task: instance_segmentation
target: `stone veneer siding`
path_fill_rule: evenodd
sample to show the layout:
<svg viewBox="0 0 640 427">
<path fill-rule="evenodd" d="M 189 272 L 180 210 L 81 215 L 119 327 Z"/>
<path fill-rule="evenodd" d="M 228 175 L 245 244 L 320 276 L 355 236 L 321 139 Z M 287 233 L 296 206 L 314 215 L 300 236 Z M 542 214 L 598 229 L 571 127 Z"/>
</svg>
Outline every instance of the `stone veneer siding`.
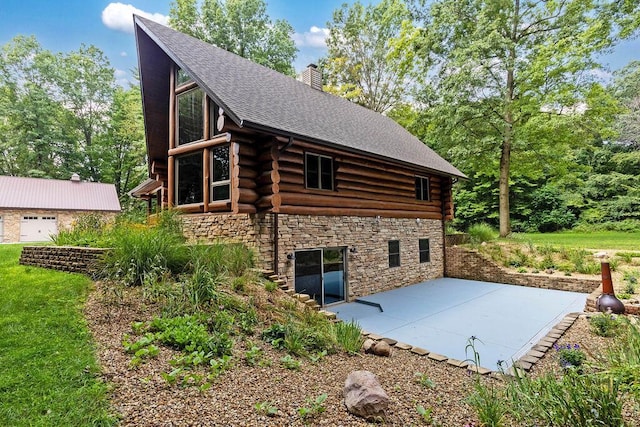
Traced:
<svg viewBox="0 0 640 427">
<path fill-rule="evenodd" d="M 20 242 L 20 233 L 21 221 L 23 216 L 55 216 L 57 221 L 57 227 L 58 231 L 71 228 L 74 222 L 79 216 L 89 214 L 96 213 L 100 214 L 106 219 L 113 219 L 118 214 L 114 212 L 72 211 L 50 210 L 42 210 L 30 209 L 18 210 L 0 209 L 0 215 L 3 220 L 3 232 L 0 236 L 0 242 L 5 243 L 16 243 Z"/>
<path fill-rule="evenodd" d="M 20 264 L 40 267 L 64 271 L 81 273 L 90 275 L 96 272 L 98 259 L 105 253 L 106 249 L 79 247 L 45 246 L 25 246 L 22 250 L 19 262 Z"/>
<path fill-rule="evenodd" d="M 586 293 L 590 293 L 601 284 L 599 279 L 583 279 L 558 275 L 517 273 L 513 273 L 494 263 L 477 252 L 461 247 L 453 246 L 446 248 L 447 261 L 445 275 L 448 277 L 518 285 L 539 288 L 560 290 Z"/>
<path fill-rule="evenodd" d="M 287 260 L 287 254 L 300 250 L 324 248 L 357 248 L 356 254 L 347 251 L 346 264 L 347 294 L 350 299 L 417 283 L 442 276 L 444 271 L 443 254 L 442 223 L 437 220 L 427 220 L 342 216 L 321 216 L 278 214 L 278 272 L 290 287 L 294 286 L 294 261 Z M 275 214 L 243 214 L 237 215 L 197 214 L 183 216 L 185 234 L 190 241 L 212 242 L 218 239 L 244 243 L 258 251 L 259 267 L 273 269 L 273 234 Z M 400 267 L 388 268 L 388 240 L 400 240 Z M 418 240 L 422 238 L 430 238 L 430 262 L 419 263 Z"/>
</svg>

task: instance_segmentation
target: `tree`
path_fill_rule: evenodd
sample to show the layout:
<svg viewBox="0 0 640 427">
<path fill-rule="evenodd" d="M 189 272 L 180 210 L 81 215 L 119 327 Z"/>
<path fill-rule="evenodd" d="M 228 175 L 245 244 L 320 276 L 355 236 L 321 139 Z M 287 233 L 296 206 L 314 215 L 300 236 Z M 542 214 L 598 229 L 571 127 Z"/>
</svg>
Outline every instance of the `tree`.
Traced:
<svg viewBox="0 0 640 427">
<path fill-rule="evenodd" d="M 104 181 L 114 183 L 119 197 L 123 199 L 131 189 L 141 182 L 146 175 L 145 162 L 144 128 L 140 90 L 136 86 L 128 89 L 117 88 L 114 95 L 114 102 L 109 114 L 106 132 L 98 138 L 98 144 L 105 148 L 99 161 L 98 166 Z"/>
<path fill-rule="evenodd" d="M 290 24 L 286 21 L 282 20 L 271 21 L 266 11 L 266 3 L 262 0 L 204 0 L 198 11 L 198 0 L 175 0 L 171 5 L 169 16 L 169 24 L 177 30 L 190 35 L 285 74 L 294 75 L 295 71 L 292 64 L 297 52 L 292 36 L 294 31 Z"/>
<path fill-rule="evenodd" d="M 598 104 L 588 104 L 588 96 L 599 90 L 588 72 L 598 68 L 596 55 L 612 47 L 621 38 L 632 36 L 636 31 L 640 5 L 630 1 L 612 1 L 594 2 L 587 0 L 545 1 L 523 0 L 439 0 L 426 10 L 422 1 L 414 11 L 425 22 L 421 45 L 423 55 L 435 64 L 429 76 L 431 80 L 419 96 L 425 108 L 425 120 L 437 120 L 431 130 L 430 140 L 438 142 L 444 150 L 463 158 L 478 155 L 478 162 L 497 165 L 498 172 L 500 234 L 504 236 L 510 233 L 510 180 L 513 156 L 540 152 L 551 154 L 559 146 L 583 140 L 580 135 L 572 135 L 574 129 L 581 132 L 598 131 L 586 121 L 588 110 Z"/>
<path fill-rule="evenodd" d="M 327 91 L 337 94 L 368 108 L 382 113 L 387 112 L 406 100 L 412 82 L 417 83 L 419 75 L 414 72 L 419 68 L 418 59 L 411 48 L 412 41 L 419 33 L 412 23 L 410 13 L 403 0 L 383 0 L 378 4 L 365 7 L 359 1 L 351 5 L 345 4 L 333 13 L 333 21 L 328 24 L 330 32 L 327 42 L 328 56 L 322 61 L 322 67 L 327 84 Z"/>
</svg>

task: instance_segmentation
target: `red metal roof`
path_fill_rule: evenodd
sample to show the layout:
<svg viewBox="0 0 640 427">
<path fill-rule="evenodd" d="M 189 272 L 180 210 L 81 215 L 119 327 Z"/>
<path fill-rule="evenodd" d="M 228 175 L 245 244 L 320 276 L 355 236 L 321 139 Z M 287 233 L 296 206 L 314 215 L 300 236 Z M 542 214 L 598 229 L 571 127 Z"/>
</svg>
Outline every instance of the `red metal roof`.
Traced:
<svg viewBox="0 0 640 427">
<path fill-rule="evenodd" d="M 9 208 L 16 209 L 27 208 L 32 209 L 59 210 L 106 211 L 118 212 L 122 210 L 120 205 L 114 184 L 110 184 L 65 180 L 60 180 L 6 176 L 0 176 L 0 210 Z"/>
</svg>

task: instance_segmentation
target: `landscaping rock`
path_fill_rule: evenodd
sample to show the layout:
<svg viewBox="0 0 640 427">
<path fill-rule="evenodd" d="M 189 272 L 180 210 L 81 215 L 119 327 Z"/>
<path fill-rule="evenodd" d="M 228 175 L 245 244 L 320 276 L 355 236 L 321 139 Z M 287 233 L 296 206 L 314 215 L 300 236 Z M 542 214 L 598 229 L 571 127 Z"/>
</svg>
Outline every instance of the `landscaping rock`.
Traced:
<svg viewBox="0 0 640 427">
<path fill-rule="evenodd" d="M 387 342 L 383 341 L 377 341 L 372 348 L 375 355 L 385 357 L 390 357 L 391 351 L 391 347 Z"/>
<path fill-rule="evenodd" d="M 363 349 L 365 353 L 372 353 L 373 351 L 373 349 L 372 349 L 375 344 L 375 341 L 371 339 L 367 339 L 363 342 L 362 349 Z"/>
<path fill-rule="evenodd" d="M 386 421 L 386 414 L 389 404 L 389 397 L 382 388 L 376 377 L 371 371 L 352 371 L 346 379 L 343 394 L 345 398 L 345 404 L 349 413 L 365 418 L 369 421 Z"/>
</svg>

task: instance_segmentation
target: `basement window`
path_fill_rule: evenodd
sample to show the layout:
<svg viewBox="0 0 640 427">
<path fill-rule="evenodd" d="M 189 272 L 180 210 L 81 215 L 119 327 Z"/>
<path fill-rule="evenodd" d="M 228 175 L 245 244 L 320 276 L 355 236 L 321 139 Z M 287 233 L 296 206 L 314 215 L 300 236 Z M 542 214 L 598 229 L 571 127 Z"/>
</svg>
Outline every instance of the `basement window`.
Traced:
<svg viewBox="0 0 640 427">
<path fill-rule="evenodd" d="M 388 247 L 389 267 L 391 268 L 400 266 L 400 244 L 399 240 L 389 240 L 388 243 Z"/>
<path fill-rule="evenodd" d="M 230 199 L 230 160 L 229 145 L 225 146 L 212 148 L 210 152 L 211 170 L 211 188 L 210 195 L 211 201 L 222 201 Z"/>
<path fill-rule="evenodd" d="M 177 109 L 176 120 L 177 144 L 180 145 L 204 139 L 204 108 L 203 103 L 204 95 L 202 89 L 196 88 L 177 95 Z"/>
<path fill-rule="evenodd" d="M 428 238 L 422 238 L 424 239 L 419 239 L 419 259 L 420 263 L 426 263 L 430 262 L 430 242 Z"/>
<path fill-rule="evenodd" d="M 333 170 L 333 160 L 331 157 L 313 154 L 309 153 L 305 153 L 305 188 L 327 190 L 333 190 L 334 173 Z"/>
<path fill-rule="evenodd" d="M 202 187 L 203 177 L 203 165 L 202 160 L 203 156 L 201 150 L 195 153 L 177 157 L 175 161 L 175 178 L 176 184 L 175 201 L 176 205 L 184 205 L 203 202 L 203 191 Z"/>
<path fill-rule="evenodd" d="M 427 177 L 415 176 L 415 189 L 416 199 L 424 201 L 430 201 L 430 185 L 429 178 Z"/>
</svg>

